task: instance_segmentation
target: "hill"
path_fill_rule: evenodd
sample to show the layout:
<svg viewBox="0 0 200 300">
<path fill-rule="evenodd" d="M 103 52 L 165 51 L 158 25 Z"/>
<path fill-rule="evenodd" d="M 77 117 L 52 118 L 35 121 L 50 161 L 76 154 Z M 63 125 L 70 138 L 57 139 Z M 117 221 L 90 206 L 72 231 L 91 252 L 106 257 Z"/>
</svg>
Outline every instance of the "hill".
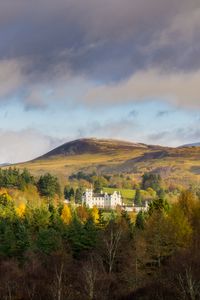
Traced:
<svg viewBox="0 0 200 300">
<path fill-rule="evenodd" d="M 198 142 L 196 143 L 186 144 L 179 147 L 199 147 L 200 146 L 200 142 Z"/>
<path fill-rule="evenodd" d="M 92 139 L 80 139 L 66 143 L 54 149 L 40 157 L 37 159 L 47 159 L 55 157 L 63 157 L 76 155 L 91 154 L 112 154 L 118 152 L 119 150 L 124 151 L 129 151 L 137 149 L 144 149 L 148 148 L 148 146 L 144 144 L 134 143 L 124 141 L 100 139 L 90 138 Z"/>
<path fill-rule="evenodd" d="M 161 175 L 165 180 L 182 184 L 184 185 L 193 182 L 198 182 L 200 179 L 200 147 L 189 147 L 173 148 L 142 144 L 116 140 L 86 139 L 82 139 L 63 144 L 57 148 L 32 161 L 16 165 L 17 167 L 22 168 L 27 167 L 34 175 L 38 175 L 49 172 L 58 176 L 64 180 L 70 175 L 79 171 L 82 171 L 86 173 L 93 172 L 111 174 L 119 173 L 132 174 L 135 178 L 139 178 L 143 173 L 152 171 Z"/>
</svg>

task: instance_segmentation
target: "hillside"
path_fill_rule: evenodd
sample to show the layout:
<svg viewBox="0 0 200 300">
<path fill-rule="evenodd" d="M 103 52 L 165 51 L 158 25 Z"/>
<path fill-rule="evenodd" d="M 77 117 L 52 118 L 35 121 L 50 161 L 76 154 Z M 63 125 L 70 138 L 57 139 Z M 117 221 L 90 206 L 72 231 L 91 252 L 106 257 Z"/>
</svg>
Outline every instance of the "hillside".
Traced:
<svg viewBox="0 0 200 300">
<path fill-rule="evenodd" d="M 68 176 L 79 171 L 105 173 L 125 173 L 132 174 L 136 177 L 140 177 L 145 172 L 153 171 L 159 173 L 164 179 L 179 182 L 183 184 L 193 182 L 197 182 L 200 178 L 200 147 L 189 147 L 173 148 L 142 144 L 123 141 L 113 140 L 87 139 L 81 139 L 66 143 L 55 149 L 32 161 L 17 165 L 17 167 L 22 168 L 26 167 L 35 175 L 39 175 L 45 172 L 50 172 L 64 179 Z"/>
<path fill-rule="evenodd" d="M 119 151 L 129 151 L 137 149 L 146 149 L 149 147 L 146 145 L 137 143 L 133 143 L 124 141 L 100 139 L 90 138 L 92 139 L 80 139 L 66 143 L 58 147 L 38 158 L 39 159 L 46 159 L 58 157 L 63 157 L 76 155 L 91 154 L 111 154 L 115 153 Z"/>
</svg>

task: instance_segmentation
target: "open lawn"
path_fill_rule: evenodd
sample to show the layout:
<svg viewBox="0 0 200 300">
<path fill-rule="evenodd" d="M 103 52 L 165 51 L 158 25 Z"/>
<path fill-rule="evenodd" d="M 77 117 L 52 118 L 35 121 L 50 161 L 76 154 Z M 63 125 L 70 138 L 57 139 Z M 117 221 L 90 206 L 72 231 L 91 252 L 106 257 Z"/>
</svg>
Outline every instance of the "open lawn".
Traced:
<svg viewBox="0 0 200 300">
<path fill-rule="evenodd" d="M 109 193 L 113 193 L 115 191 L 119 191 L 121 194 L 123 199 L 129 200 L 129 201 L 134 199 L 135 195 L 135 190 L 128 189 L 124 189 L 110 188 L 104 188 L 103 191 Z"/>
</svg>

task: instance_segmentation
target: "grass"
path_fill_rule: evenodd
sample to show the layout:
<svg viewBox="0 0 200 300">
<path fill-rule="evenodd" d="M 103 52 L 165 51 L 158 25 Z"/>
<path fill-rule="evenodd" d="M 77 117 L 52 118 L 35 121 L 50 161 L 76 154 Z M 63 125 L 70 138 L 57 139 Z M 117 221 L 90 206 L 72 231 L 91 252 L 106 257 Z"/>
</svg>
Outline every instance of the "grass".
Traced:
<svg viewBox="0 0 200 300">
<path fill-rule="evenodd" d="M 128 205 L 132 205 L 133 203 L 133 201 L 135 197 L 136 190 L 132 189 L 127 189 L 113 188 L 109 188 L 105 187 L 107 188 L 103 188 L 103 191 L 109 193 L 114 193 L 112 192 L 116 191 L 120 192 L 123 199 L 123 202 Z M 145 196 L 149 195 L 147 191 L 143 190 L 141 190 L 141 196 Z"/>
<path fill-rule="evenodd" d="M 135 195 L 135 190 L 128 189 L 124 189 L 110 188 L 104 188 L 103 191 L 109 193 L 114 193 L 112 192 L 117 191 L 121 193 L 123 199 L 132 200 L 134 199 Z"/>
</svg>

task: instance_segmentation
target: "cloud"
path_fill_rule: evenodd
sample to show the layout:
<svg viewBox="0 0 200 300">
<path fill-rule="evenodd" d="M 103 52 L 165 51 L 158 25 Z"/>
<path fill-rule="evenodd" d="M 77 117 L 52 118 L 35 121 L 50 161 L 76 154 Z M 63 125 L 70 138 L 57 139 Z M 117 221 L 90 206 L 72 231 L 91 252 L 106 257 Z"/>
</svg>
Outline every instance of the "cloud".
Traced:
<svg viewBox="0 0 200 300">
<path fill-rule="evenodd" d="M 62 65 L 65 71 L 70 68 L 76 74 L 83 74 L 101 81 L 108 80 L 118 80 L 129 76 L 140 69 L 159 65 L 165 68 L 176 68 L 180 70 L 191 68 L 195 69 L 200 67 L 199 57 L 200 47 L 200 41 L 199 37 L 200 31 L 199 5 L 198 1 L 194 0 L 146 0 L 57 0 L 32 0 L 28 1 L 20 0 L 0 1 L 0 59 L 6 58 L 11 59 L 25 58 L 33 63 L 28 71 L 33 73 L 36 81 L 42 76 L 50 76 L 56 65 Z"/>
<path fill-rule="evenodd" d="M 162 111 L 158 111 L 156 114 L 156 117 L 159 118 L 167 116 L 171 113 L 172 113 L 172 111 L 166 110 L 160 110 Z"/>
<path fill-rule="evenodd" d="M 129 117 L 133 118 L 137 116 L 138 115 L 138 111 L 134 109 L 133 109 L 129 112 L 128 117 Z"/>
<path fill-rule="evenodd" d="M 0 101 L 7 101 L 14 98 L 23 103 L 26 111 L 34 109 L 46 109 L 50 103 L 65 103 L 69 106 L 87 105 L 95 107 L 102 104 L 106 105 L 130 102 L 142 102 L 156 99 L 169 102 L 174 105 L 195 108 L 199 108 L 200 102 L 198 97 L 200 68 L 200 6 L 199 1 L 193 0 L 129 0 L 56 0 L 32 0 L 28 1 L 20 0 L 0 1 Z"/>
<path fill-rule="evenodd" d="M 0 138 L 1 142 L 0 155 L 0 163 L 8 163 L 6 162 L 12 163 L 25 161 L 30 160 L 39 156 L 59 145 L 64 141 L 60 139 L 51 137 L 43 134 L 42 133 L 32 129 L 26 129 L 24 130 L 18 131 L 4 130 L 0 130 Z"/>
<path fill-rule="evenodd" d="M 130 139 L 132 136 L 133 131 L 137 129 L 137 123 L 132 120 L 128 120 L 123 118 L 122 119 L 116 120 L 108 120 L 104 122 L 97 122 L 99 121 L 93 122 L 89 122 L 84 126 L 78 130 L 78 138 L 86 137 L 93 137 L 108 138 L 112 138 L 114 137 L 118 139 Z"/>
<path fill-rule="evenodd" d="M 168 130 L 158 132 L 154 132 L 146 136 L 145 139 L 147 143 L 159 144 L 169 146 L 173 146 L 175 147 L 190 143 L 196 143 L 200 141 L 200 128 L 198 125 L 195 129 L 195 126 L 190 126 L 182 128 L 180 127 L 170 131 Z"/>
<path fill-rule="evenodd" d="M 0 61 L 0 98 L 5 98 L 14 93 L 25 83 L 25 77 L 23 76 L 23 72 L 22 70 L 25 62 L 14 59 L 3 59 L 1 60 Z"/>
<path fill-rule="evenodd" d="M 116 84 L 106 85 L 95 87 L 89 91 L 84 100 L 92 104 L 96 103 L 99 104 L 114 103 L 139 102 L 151 100 L 162 100 L 167 101 L 175 105 L 180 106 L 195 108 L 200 108 L 200 97 L 197 92 L 199 88 L 200 84 L 200 71 L 185 73 L 165 73 L 159 70 L 154 69 L 140 72 L 140 71 L 135 74 L 129 79 Z"/>
</svg>

